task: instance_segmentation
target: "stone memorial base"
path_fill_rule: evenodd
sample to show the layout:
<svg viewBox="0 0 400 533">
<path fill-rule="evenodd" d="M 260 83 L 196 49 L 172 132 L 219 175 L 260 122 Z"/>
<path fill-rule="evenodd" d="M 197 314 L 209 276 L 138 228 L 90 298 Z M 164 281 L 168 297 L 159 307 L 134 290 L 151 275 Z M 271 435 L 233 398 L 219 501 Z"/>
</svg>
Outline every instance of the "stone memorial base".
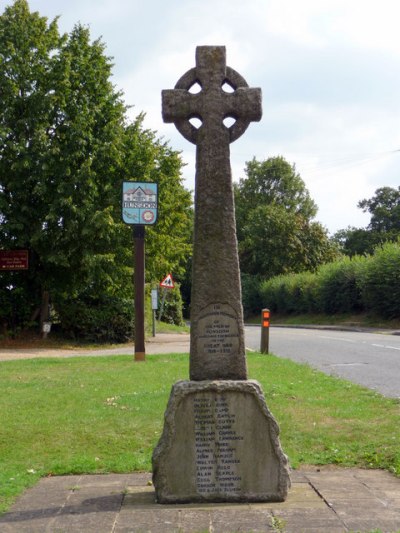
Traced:
<svg viewBox="0 0 400 533">
<path fill-rule="evenodd" d="M 278 425 L 266 405 L 261 387 L 257 381 L 179 381 L 173 386 L 165 415 L 164 431 L 153 454 L 153 479 L 158 503 L 285 501 L 290 484 L 288 461 L 280 446 Z"/>
</svg>

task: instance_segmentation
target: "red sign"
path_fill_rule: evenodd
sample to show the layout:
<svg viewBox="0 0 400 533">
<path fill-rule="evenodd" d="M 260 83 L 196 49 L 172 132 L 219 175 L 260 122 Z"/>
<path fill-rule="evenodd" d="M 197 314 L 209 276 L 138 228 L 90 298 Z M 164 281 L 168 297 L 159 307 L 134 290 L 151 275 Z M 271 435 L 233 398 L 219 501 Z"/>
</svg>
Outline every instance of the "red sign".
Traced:
<svg viewBox="0 0 400 533">
<path fill-rule="evenodd" d="M 0 250 L 0 271 L 4 271 L 19 270 L 28 270 L 28 257 L 29 255 L 28 250 Z"/>
<path fill-rule="evenodd" d="M 160 282 L 160 286 L 164 288 L 171 288 L 171 289 L 175 287 L 175 285 L 171 274 L 169 274 Z"/>
</svg>

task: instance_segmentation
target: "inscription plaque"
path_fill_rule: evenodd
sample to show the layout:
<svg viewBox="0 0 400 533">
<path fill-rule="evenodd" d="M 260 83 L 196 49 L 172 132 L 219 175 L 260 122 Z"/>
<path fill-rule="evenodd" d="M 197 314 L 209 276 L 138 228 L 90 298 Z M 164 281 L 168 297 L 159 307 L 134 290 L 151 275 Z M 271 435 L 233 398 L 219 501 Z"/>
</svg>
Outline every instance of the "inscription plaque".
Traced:
<svg viewBox="0 0 400 533">
<path fill-rule="evenodd" d="M 206 357 L 211 356 L 215 357 L 222 356 L 226 357 L 239 350 L 239 331 L 238 320 L 234 310 L 229 304 L 211 304 L 200 313 L 198 321 L 198 328 L 197 347 L 198 353 Z"/>
</svg>

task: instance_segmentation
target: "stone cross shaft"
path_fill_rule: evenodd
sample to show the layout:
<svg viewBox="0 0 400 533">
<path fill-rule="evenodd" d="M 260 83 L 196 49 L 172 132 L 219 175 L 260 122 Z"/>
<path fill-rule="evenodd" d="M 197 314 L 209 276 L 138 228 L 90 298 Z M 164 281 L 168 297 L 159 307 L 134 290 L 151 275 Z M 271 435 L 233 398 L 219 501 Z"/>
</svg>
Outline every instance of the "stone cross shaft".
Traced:
<svg viewBox="0 0 400 533">
<path fill-rule="evenodd" d="M 243 134 L 251 121 L 259 121 L 261 117 L 261 89 L 249 88 L 242 76 L 226 65 L 226 52 L 223 46 L 202 46 L 196 48 L 196 65 L 180 78 L 174 89 L 162 91 L 163 121 L 174 124 L 185 138 L 196 145 L 195 220 L 192 280 L 190 374 L 191 380 L 247 379 L 240 281 L 229 145 Z M 201 125 L 197 128 L 189 121 L 194 118 L 200 119 Z M 229 116 L 234 122 L 229 128 L 223 122 Z M 192 90 L 197 84 L 201 90 L 196 93 Z"/>
</svg>

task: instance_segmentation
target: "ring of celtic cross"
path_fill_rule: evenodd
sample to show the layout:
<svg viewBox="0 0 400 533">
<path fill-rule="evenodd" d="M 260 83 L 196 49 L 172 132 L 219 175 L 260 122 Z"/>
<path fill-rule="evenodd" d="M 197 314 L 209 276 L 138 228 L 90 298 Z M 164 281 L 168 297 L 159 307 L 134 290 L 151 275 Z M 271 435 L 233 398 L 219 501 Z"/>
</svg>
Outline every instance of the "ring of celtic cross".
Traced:
<svg viewBox="0 0 400 533">
<path fill-rule="evenodd" d="M 236 71 L 230 67 L 226 65 L 226 74 L 225 78 L 221 80 L 221 85 L 220 90 L 223 95 L 228 96 L 244 89 L 248 89 L 248 85 L 244 78 Z M 234 109 L 228 109 L 222 120 L 229 117 L 234 119 L 235 121 L 230 127 L 223 125 L 229 132 L 229 144 L 238 139 L 246 130 L 251 122 L 254 118 L 237 114 Z M 183 118 L 175 118 L 173 121 L 176 127 L 185 139 L 194 144 L 197 144 L 198 134 L 202 126 L 197 128 L 191 124 L 190 119 L 197 118 L 203 121 L 203 118 L 199 112 L 189 113 L 187 117 Z M 201 82 L 198 78 L 198 72 L 196 68 L 192 68 L 183 75 L 178 81 L 175 86 L 175 90 L 180 90 L 185 91 L 190 95 L 194 97 L 199 96 L 201 93 L 193 94 L 189 92 L 191 88 L 197 84 L 203 89 Z M 225 84 L 232 88 L 234 93 L 227 92 L 222 88 Z"/>
</svg>

